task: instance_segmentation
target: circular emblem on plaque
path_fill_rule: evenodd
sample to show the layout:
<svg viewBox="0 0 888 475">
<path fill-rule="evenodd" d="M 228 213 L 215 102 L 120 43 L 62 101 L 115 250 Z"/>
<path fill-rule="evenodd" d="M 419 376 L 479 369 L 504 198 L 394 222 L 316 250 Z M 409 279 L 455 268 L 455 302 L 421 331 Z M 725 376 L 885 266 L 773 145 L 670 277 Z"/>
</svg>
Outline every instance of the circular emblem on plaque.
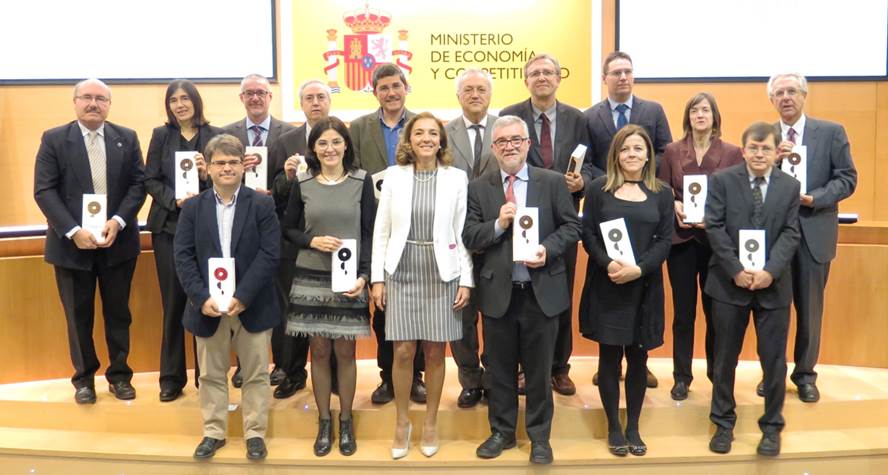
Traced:
<svg viewBox="0 0 888 475">
<path fill-rule="evenodd" d="M 531 216 L 525 215 L 526 216 L 522 216 L 519 220 L 519 226 L 523 229 L 530 229 L 533 225 L 533 220 Z"/>
<path fill-rule="evenodd" d="M 180 168 L 184 171 L 186 172 L 191 170 L 194 166 L 194 164 L 193 160 L 189 159 L 185 159 L 180 162 Z"/>
<path fill-rule="evenodd" d="M 702 186 L 699 182 L 694 182 L 689 185 L 689 191 L 692 195 L 696 195 L 700 193 L 702 190 Z"/>
<path fill-rule="evenodd" d="M 102 209 L 101 204 L 96 201 L 92 201 L 87 204 L 87 210 L 91 215 L 95 215 L 99 213 Z"/>
<path fill-rule="evenodd" d="M 228 273 L 226 269 L 221 267 L 214 270 L 214 276 L 217 280 L 222 281 L 226 280 L 228 276 Z"/>
<path fill-rule="evenodd" d="M 618 229 L 612 229 L 612 230 L 608 232 L 608 239 L 612 241 L 613 242 L 617 242 L 621 240 L 622 236 L 622 232 Z"/>
<path fill-rule="evenodd" d="M 751 239 L 745 242 L 744 246 L 746 250 L 750 252 L 754 252 L 758 250 L 759 249 L 759 245 L 758 241 Z"/>
<path fill-rule="evenodd" d="M 787 159 L 791 165 L 796 165 L 800 164 L 801 160 L 801 158 L 800 154 L 793 152 L 793 153 L 788 154 Z"/>
<path fill-rule="evenodd" d="M 351 258 L 352 254 L 351 250 L 347 248 L 343 248 L 338 251 L 338 257 L 340 261 L 347 261 Z"/>
</svg>

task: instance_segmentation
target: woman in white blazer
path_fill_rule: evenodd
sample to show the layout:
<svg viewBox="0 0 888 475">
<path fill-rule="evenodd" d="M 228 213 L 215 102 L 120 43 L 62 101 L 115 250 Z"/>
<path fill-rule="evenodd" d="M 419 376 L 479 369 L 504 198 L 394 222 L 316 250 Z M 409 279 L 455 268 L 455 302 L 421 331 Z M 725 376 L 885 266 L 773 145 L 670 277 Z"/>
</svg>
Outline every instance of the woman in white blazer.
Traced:
<svg viewBox="0 0 888 475">
<path fill-rule="evenodd" d="M 386 310 L 386 339 L 393 341 L 394 358 L 392 375 L 397 413 L 397 421 L 391 456 L 396 459 L 406 456 L 412 428 L 408 418 L 409 395 L 413 376 L 413 360 L 418 340 L 422 342 L 425 359 L 427 394 L 427 410 L 422 432 L 421 452 L 428 457 L 438 451 L 437 414 L 443 387 L 445 346 L 447 342 L 462 338 L 461 310 L 468 302 L 472 280 L 472 261 L 461 239 L 466 211 L 467 175 L 452 165 L 443 124 L 430 113 L 422 113 L 409 120 L 404 128 L 396 156 L 397 165 L 388 168 L 384 178 L 374 230 L 371 271 L 372 295 L 375 306 Z"/>
</svg>

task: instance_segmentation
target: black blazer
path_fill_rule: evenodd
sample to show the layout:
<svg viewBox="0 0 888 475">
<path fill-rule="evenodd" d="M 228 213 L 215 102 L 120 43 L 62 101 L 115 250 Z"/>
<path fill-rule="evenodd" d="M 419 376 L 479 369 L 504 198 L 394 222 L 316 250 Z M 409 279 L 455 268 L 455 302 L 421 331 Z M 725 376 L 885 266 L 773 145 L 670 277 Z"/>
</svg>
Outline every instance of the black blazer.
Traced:
<svg viewBox="0 0 888 475">
<path fill-rule="evenodd" d="M 270 121 L 268 134 L 264 145 L 269 147 L 269 165 L 272 165 L 270 156 L 271 148 L 282 134 L 295 128 L 294 126 L 286 122 L 281 121 L 271 116 Z M 250 145 L 246 125 L 246 117 L 227 125 L 222 128 L 223 132 L 237 137 L 245 147 Z M 273 185 L 274 176 L 273 168 L 269 167 L 266 190 L 271 190 Z"/>
<path fill-rule="evenodd" d="M 580 172 L 586 185 L 596 177 L 604 174 L 604 167 L 598 167 L 593 161 L 593 147 L 584 115 L 578 109 L 557 101 L 556 108 L 556 122 L 554 142 L 553 165 L 553 170 L 563 174 L 567 172 L 571 154 L 578 144 L 586 145 L 587 149 Z M 509 106 L 501 110 L 500 117 L 507 115 L 514 115 L 523 119 L 528 127 L 531 144 L 527 159 L 528 164 L 532 166 L 542 168 L 543 162 L 540 152 L 539 139 L 536 135 L 534 123 L 535 119 L 530 98 L 522 102 Z M 583 195 L 583 189 L 573 194 L 576 206 Z"/>
<path fill-rule="evenodd" d="M 306 123 L 280 135 L 276 141 L 269 147 L 269 175 L 274 177 L 271 189 L 276 208 L 278 218 L 282 223 L 288 205 L 291 187 L 293 182 L 288 181 L 284 169 L 284 165 L 288 157 L 297 154 L 305 156 L 306 152 Z M 299 250 L 294 246 L 282 235 L 281 246 L 281 259 L 296 259 Z"/>
<path fill-rule="evenodd" d="M 45 131 L 36 157 L 34 187 L 35 200 L 48 222 L 44 257 L 48 263 L 71 269 L 88 270 L 92 268 L 95 256 L 100 252 L 105 254 L 107 265 L 112 266 L 136 257 L 140 253 L 139 232 L 137 214 L 145 200 L 144 171 L 140 146 L 136 133 L 132 130 L 106 121 L 104 127 L 107 170 L 107 206 L 109 219 L 115 215 L 120 216 L 127 225 L 119 232 L 113 245 L 107 249 L 91 250 L 80 250 L 65 234 L 81 223 L 83 193 L 94 193 L 87 150 L 78 123 L 74 121 L 68 124 Z"/>
<path fill-rule="evenodd" d="M 279 325 L 283 319 L 274 281 L 279 258 L 280 230 L 272 199 L 242 185 L 236 201 L 231 243 L 231 257 L 235 258 L 236 289 L 234 295 L 246 308 L 239 316 L 241 323 L 247 331 L 254 333 L 266 330 Z M 176 270 L 188 300 L 183 319 L 183 325 L 197 337 L 211 337 L 218 329 L 219 319 L 203 315 L 200 308 L 210 296 L 208 286 L 208 258 L 223 256 L 219 235 L 216 214 L 216 202 L 214 190 L 208 189 L 185 203 L 181 213 L 174 243 Z"/>
<path fill-rule="evenodd" d="M 530 166 L 526 205 L 539 208 L 539 235 L 541 244 L 547 249 L 547 265 L 537 269 L 528 269 L 531 277 L 534 293 L 543 312 L 550 317 L 556 316 L 568 308 L 571 303 L 566 272 L 567 267 L 563 256 L 571 246 L 575 247 L 580 236 L 580 224 L 562 175 L 556 172 Z M 480 266 L 479 277 L 475 284 L 479 308 L 483 315 L 495 318 L 502 317 L 508 308 L 512 289 L 512 254 L 511 229 L 507 229 L 498 239 L 494 239 L 494 222 L 498 218 L 500 208 L 506 201 L 500 172 L 486 174 L 469 183 L 466 224 L 462 235 L 465 248 L 482 253 L 476 256 Z"/>
<path fill-rule="evenodd" d="M 754 297 L 763 308 L 772 309 L 788 307 L 792 298 L 792 274 L 789 270 L 794 255 L 800 243 L 799 216 L 799 182 L 775 167 L 771 173 L 764 204 L 764 211 L 766 239 L 766 262 L 763 269 L 773 275 L 774 281 L 768 288 L 752 291 L 738 287 L 734 284 L 733 277 L 744 268 L 738 257 L 739 229 L 752 229 L 753 198 L 746 163 L 716 172 L 710 177 L 705 213 L 705 228 L 713 252 L 709 265 L 709 272 L 704 291 L 711 297 L 736 306 L 750 305 Z"/>
<path fill-rule="evenodd" d="M 181 134 L 178 128 L 168 125 L 158 126 L 153 130 L 147 153 L 147 158 L 145 172 L 145 187 L 148 194 L 152 197 L 152 201 L 147 221 L 147 229 L 153 233 L 162 233 L 166 227 L 175 230 L 175 224 L 178 219 L 179 210 L 176 204 L 175 193 L 175 179 L 176 173 L 180 173 L 175 167 L 175 153 L 179 151 Z M 221 129 L 207 124 L 199 127 L 198 134 L 197 151 L 202 153 L 206 145 L 212 137 L 222 133 Z M 205 190 L 209 186 L 208 181 L 200 181 L 199 190 Z"/>
<path fill-rule="evenodd" d="M 672 138 L 667 119 L 663 108 L 659 103 L 645 100 L 633 95 L 633 107 L 630 113 L 629 123 L 641 126 L 645 129 L 653 143 L 656 154 L 656 162 L 659 168 L 661 156 L 668 144 L 672 142 Z M 606 161 L 611 142 L 616 130 L 608 99 L 604 100 L 586 110 L 584 114 L 587 119 L 592 143 L 594 144 L 595 155 L 592 159 L 592 163 L 601 170 L 606 170 Z"/>
</svg>

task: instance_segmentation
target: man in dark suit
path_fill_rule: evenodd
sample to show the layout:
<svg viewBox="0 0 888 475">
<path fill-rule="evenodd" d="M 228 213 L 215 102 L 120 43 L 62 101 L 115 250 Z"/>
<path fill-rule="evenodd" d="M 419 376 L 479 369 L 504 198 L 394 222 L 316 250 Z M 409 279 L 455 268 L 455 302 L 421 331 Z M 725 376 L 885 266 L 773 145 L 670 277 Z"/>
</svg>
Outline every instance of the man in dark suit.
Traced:
<svg viewBox="0 0 888 475">
<path fill-rule="evenodd" d="M 290 124 L 279 120 L 271 116 L 269 111 L 272 97 L 269 80 L 260 74 L 249 74 L 242 79 L 240 86 L 240 99 L 244 106 L 246 113 L 245 118 L 223 127 L 223 132 L 237 137 L 244 146 L 261 146 L 272 147 L 281 135 L 295 128 Z M 272 357 L 275 367 L 271 376 L 271 385 L 278 385 L 286 379 L 287 373 L 285 369 L 287 364 L 284 327 L 283 322 L 281 327 L 275 330 L 272 337 Z M 269 151 L 269 169 L 266 190 L 272 190 L 275 174 Z M 239 363 L 238 367 L 232 378 L 232 384 L 237 388 L 241 387 L 242 381 Z M 250 170 L 254 165 L 254 160 L 251 156 L 245 160 L 245 170 Z"/>
<path fill-rule="evenodd" d="M 849 142 L 843 127 L 838 124 L 808 117 L 803 113 L 808 83 L 803 75 L 793 73 L 776 75 L 770 78 L 768 85 L 769 98 L 780 116 L 779 124 L 783 140 L 780 145 L 779 158 L 784 158 L 796 143 L 806 146 L 807 187 L 801 195 L 799 216 L 802 240 L 792 264 L 793 280 L 793 299 L 797 317 L 794 357 L 795 366 L 790 379 L 797 385 L 799 398 L 805 402 L 817 402 L 820 396 L 816 383 L 815 367 L 819 355 L 823 310 L 823 297 L 831 261 L 836 255 L 838 219 L 838 202 L 850 196 L 856 188 L 857 172 L 852 161 Z"/>
<path fill-rule="evenodd" d="M 605 170 L 608 151 L 613 137 L 617 130 L 626 124 L 630 123 L 642 126 L 650 137 L 654 146 L 656 163 L 659 169 L 662 154 L 668 144 L 673 141 L 664 110 L 659 103 L 642 99 L 632 93 L 634 82 L 632 58 L 626 53 L 615 50 L 604 59 L 602 67 L 602 82 L 607 87 L 608 97 L 584 112 L 589 129 L 592 145 L 590 153 L 592 162 L 597 169 Z M 647 382 L 648 387 L 653 388 L 659 386 L 656 378 L 648 369 Z M 593 383 L 597 385 L 598 373 L 593 376 Z"/>
<path fill-rule="evenodd" d="M 561 67 L 556 58 L 544 53 L 530 59 L 524 66 L 525 84 L 531 96 L 528 100 L 506 107 L 500 112 L 500 116 L 513 115 L 522 118 L 528 126 L 531 141 L 527 159 L 529 165 L 556 171 L 562 174 L 568 191 L 573 195 L 574 207 L 578 209 L 585 184 L 604 173 L 604 167 L 596 168 L 591 161 L 590 139 L 584 116 L 578 109 L 557 101 L 556 95 L 561 79 Z M 577 389 L 569 376 L 569 359 L 572 352 L 572 304 L 559 317 L 559 325 L 552 370 L 552 388 L 563 395 L 574 395 Z M 566 277 L 569 291 L 572 296 L 577 249 L 574 245 L 564 257 L 567 264 Z M 580 170 L 573 172 L 568 171 L 571 154 L 579 144 L 587 146 L 586 154 L 582 158 Z M 519 390 L 523 389 L 521 380 Z"/>
<path fill-rule="evenodd" d="M 733 392 L 736 366 L 751 312 L 753 316 L 757 340 L 757 350 L 764 373 L 765 412 L 758 422 L 763 434 L 757 450 L 760 455 L 778 455 L 780 450 L 780 432 L 784 425 L 782 410 L 785 394 L 786 361 L 785 352 L 788 334 L 789 308 L 792 291 L 791 262 L 799 244 L 799 182 L 774 167 L 780 133 L 773 125 L 761 122 L 747 128 L 742 137 L 743 155 L 746 163 L 721 170 L 710 177 L 705 214 L 706 233 L 712 248 L 709 273 L 704 289 L 712 299 L 712 318 L 715 329 L 713 388 L 710 418 L 717 428 L 710 444 L 710 451 L 727 454 L 731 449 L 736 416 Z M 764 264 L 762 270 L 755 270 L 739 257 L 764 247 Z M 764 243 L 740 242 L 740 230 L 764 230 Z"/>
<path fill-rule="evenodd" d="M 48 222 L 45 244 L 45 260 L 54 266 L 57 284 L 66 318 L 69 348 L 75 372 L 72 379 L 78 404 L 95 404 L 94 376 L 100 366 L 93 341 L 94 303 L 97 279 L 101 296 L 109 363 L 105 376 L 109 383 L 109 390 L 119 399 L 135 399 L 135 390 L 131 384 L 132 370 L 127 363 L 130 342 L 129 327 L 132 319 L 128 304 L 131 282 L 140 248 L 137 214 L 145 199 L 144 170 L 139 142 L 135 131 L 106 121 L 111 102 L 111 89 L 98 79 L 87 79 L 75 85 L 73 102 L 77 121 L 45 131 L 36 157 L 34 189 L 35 200 Z M 99 236 L 82 227 L 83 194 L 106 194 L 106 210 L 99 210 L 108 218 Z"/>
<path fill-rule="evenodd" d="M 229 405 L 227 377 L 232 346 L 240 359 L 244 378 L 242 396 L 244 435 L 248 459 L 263 459 L 267 454 L 264 439 L 267 428 L 269 399 L 268 351 L 272 328 L 280 325 L 281 313 L 274 283 L 280 249 L 280 232 L 272 198 L 242 185 L 244 149 L 240 141 L 232 135 L 225 134 L 214 137 L 204 151 L 213 188 L 186 202 L 182 209 L 174 242 L 176 270 L 188 298 L 183 325 L 196 336 L 199 364 L 201 369 L 199 394 L 203 419 L 203 438 L 193 454 L 196 459 L 209 459 L 225 444 Z M 228 307 L 210 293 L 209 258 L 234 258 L 235 288 Z"/>
<path fill-rule="evenodd" d="M 461 116 L 448 122 L 445 128 L 455 166 L 463 170 L 472 181 L 488 173 L 495 173 L 499 169 L 492 153 L 492 126 L 497 117 L 488 113 L 492 92 L 492 78 L 490 74 L 480 69 L 469 68 L 462 72 L 456 79 L 456 95 L 463 112 Z M 483 397 L 483 388 L 488 387 L 479 356 L 479 345 L 477 328 L 478 318 L 477 298 L 472 298 L 463 313 L 463 339 L 450 342 L 451 351 L 459 369 L 459 381 L 462 388 L 457 400 L 458 406 L 462 408 L 474 407 Z M 475 281 L 478 281 L 479 254 L 472 257 L 475 262 Z"/>
<path fill-rule="evenodd" d="M 372 175 L 382 171 L 395 164 L 396 151 L 400 133 L 407 121 L 415 115 L 405 106 L 408 87 L 405 75 L 397 65 L 390 63 L 382 63 L 375 68 L 371 78 L 374 94 L 380 106 L 377 110 L 356 119 L 350 123 L 349 130 L 355 152 L 355 165 Z M 386 404 L 394 399 L 392 380 L 393 344 L 385 339 L 385 313 L 382 309 L 374 308 L 372 326 L 377 342 L 377 362 L 380 369 L 381 382 L 371 396 L 371 401 L 375 404 Z M 426 403 L 426 392 L 421 372 L 424 368 L 424 355 L 418 346 L 414 360 L 414 380 L 411 389 L 411 400 L 418 403 Z"/>
<path fill-rule="evenodd" d="M 477 302 L 483 316 L 485 352 L 490 380 L 488 419 L 491 427 L 491 436 L 475 451 L 480 458 L 495 458 L 505 449 L 515 447 L 518 412 L 518 388 L 515 376 L 521 361 L 526 375 L 526 430 L 532 443 L 530 459 L 533 463 L 549 464 L 554 459 L 549 441 L 553 411 L 551 376 L 552 357 L 558 330 L 558 318 L 570 304 L 570 295 L 565 275 L 567 266 L 565 259 L 568 249 L 575 248 L 580 235 L 580 224 L 562 174 L 527 165 L 530 142 L 528 128 L 524 120 L 515 116 L 502 116 L 493 125 L 493 150 L 500 169 L 499 173 L 490 173 L 469 183 L 466 224 L 462 237 L 467 249 L 479 252 L 479 278 L 476 282 Z M 518 208 L 526 206 L 538 208 L 539 245 L 534 260 L 513 263 L 511 230 Z"/>
<path fill-rule="evenodd" d="M 330 89 L 322 81 L 310 80 L 303 83 L 298 90 L 301 107 L 306 118 L 305 123 L 282 134 L 269 147 L 269 173 L 273 175 L 272 195 L 275 201 L 278 219 L 282 220 L 289 198 L 289 191 L 300 164 L 304 167 L 307 139 L 313 124 L 329 115 L 331 100 Z M 309 348 L 309 338 L 304 336 L 285 336 L 286 322 L 281 326 L 280 335 L 273 335 L 272 347 L 277 343 L 281 346 L 279 350 L 281 359 L 276 361 L 276 367 L 285 371 L 286 377 L 276 388 L 272 396 L 278 399 L 288 398 L 305 387 L 307 378 L 306 366 Z M 295 261 L 298 250 L 281 236 L 281 257 L 277 275 L 277 281 L 285 322 L 289 301 L 289 294 L 294 275 Z"/>
</svg>

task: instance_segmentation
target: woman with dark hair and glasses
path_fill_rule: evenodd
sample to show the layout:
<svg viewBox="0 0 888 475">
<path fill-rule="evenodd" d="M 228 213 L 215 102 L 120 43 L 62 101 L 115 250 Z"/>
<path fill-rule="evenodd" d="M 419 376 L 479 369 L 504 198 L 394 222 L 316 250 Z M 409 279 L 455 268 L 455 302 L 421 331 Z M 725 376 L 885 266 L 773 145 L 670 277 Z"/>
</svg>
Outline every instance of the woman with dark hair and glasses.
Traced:
<svg viewBox="0 0 888 475">
<path fill-rule="evenodd" d="M 159 383 L 160 387 L 160 402 L 173 401 L 180 396 L 187 382 L 185 355 L 185 331 L 182 323 L 187 297 L 176 274 L 173 251 L 173 242 L 180 210 L 186 201 L 197 194 L 190 194 L 182 198 L 176 199 L 176 176 L 186 172 L 177 165 L 176 152 L 196 152 L 189 168 L 197 168 L 199 181 L 198 192 L 208 188 L 206 164 L 201 152 L 212 137 L 221 134 L 221 129 L 211 126 L 204 116 L 202 99 L 195 85 L 190 80 L 178 79 L 170 82 L 166 90 L 164 101 L 167 122 L 153 130 L 147 154 L 145 187 L 152 200 L 146 226 L 152 234 L 152 240 L 163 310 L 163 324 Z M 199 370 L 195 353 L 195 385 L 197 385 Z"/>
<path fill-rule="evenodd" d="M 667 265 L 673 300 L 673 372 L 674 384 L 670 393 L 673 400 L 687 399 L 689 387 L 693 379 L 691 367 L 693 357 L 695 321 L 697 310 L 697 296 L 699 287 L 706 325 L 705 350 L 707 365 L 707 376 L 711 381 L 714 364 L 714 334 L 711 322 L 711 299 L 702 290 L 705 284 L 711 252 L 702 221 L 694 224 L 685 223 L 684 196 L 684 177 L 691 175 L 710 175 L 718 170 L 744 163 L 740 148 L 721 140 L 721 118 L 715 98 L 710 93 L 700 92 L 689 99 L 684 110 L 683 121 L 684 135 L 682 139 L 667 145 L 658 170 L 658 177 L 673 189 L 675 216 L 672 246 L 667 261 Z M 704 201 L 696 200 L 694 204 L 703 207 Z M 699 186 L 690 192 L 701 190 Z"/>
<path fill-rule="evenodd" d="M 315 456 L 325 456 L 331 451 L 334 438 L 330 408 L 331 390 L 331 351 L 335 353 L 340 406 L 339 423 L 339 452 L 346 456 L 354 454 L 357 447 L 353 429 L 352 408 L 356 385 L 355 339 L 370 336 L 368 284 L 371 258 L 371 243 L 376 207 L 372 178 L 363 170 L 356 169 L 354 150 L 347 127 L 336 116 L 319 120 L 311 129 L 306 150 L 307 171 L 298 174 L 291 187 L 283 224 L 286 239 L 299 249 L 290 296 L 287 327 L 287 334 L 310 337 L 312 387 L 319 414 L 319 427 L 314 449 Z M 340 259 L 355 259 L 358 266 L 353 288 L 341 293 L 332 291 L 332 253 L 339 251 L 344 239 L 356 239 L 355 255 L 338 254 Z"/>
<path fill-rule="evenodd" d="M 580 329 L 583 336 L 599 342 L 599 392 L 608 422 L 608 448 L 613 455 L 644 455 L 647 448 L 639 434 L 639 420 L 646 389 L 648 351 L 663 344 L 664 314 L 664 295 L 661 267 L 669 252 L 674 216 L 672 191 L 655 177 L 654 149 L 650 138 L 642 127 L 628 123 L 613 136 L 607 158 L 607 175 L 592 181 L 586 191 L 583 216 L 583 245 L 589 256 L 586 279 L 580 305 Z M 625 354 L 627 360 L 626 387 L 627 424 L 624 434 L 619 418 L 621 360 Z M 600 224 L 623 219 L 628 236 L 612 231 L 602 232 Z M 631 248 L 634 261 L 623 256 L 627 248 Z M 608 249 L 617 250 L 610 255 Z"/>
</svg>

